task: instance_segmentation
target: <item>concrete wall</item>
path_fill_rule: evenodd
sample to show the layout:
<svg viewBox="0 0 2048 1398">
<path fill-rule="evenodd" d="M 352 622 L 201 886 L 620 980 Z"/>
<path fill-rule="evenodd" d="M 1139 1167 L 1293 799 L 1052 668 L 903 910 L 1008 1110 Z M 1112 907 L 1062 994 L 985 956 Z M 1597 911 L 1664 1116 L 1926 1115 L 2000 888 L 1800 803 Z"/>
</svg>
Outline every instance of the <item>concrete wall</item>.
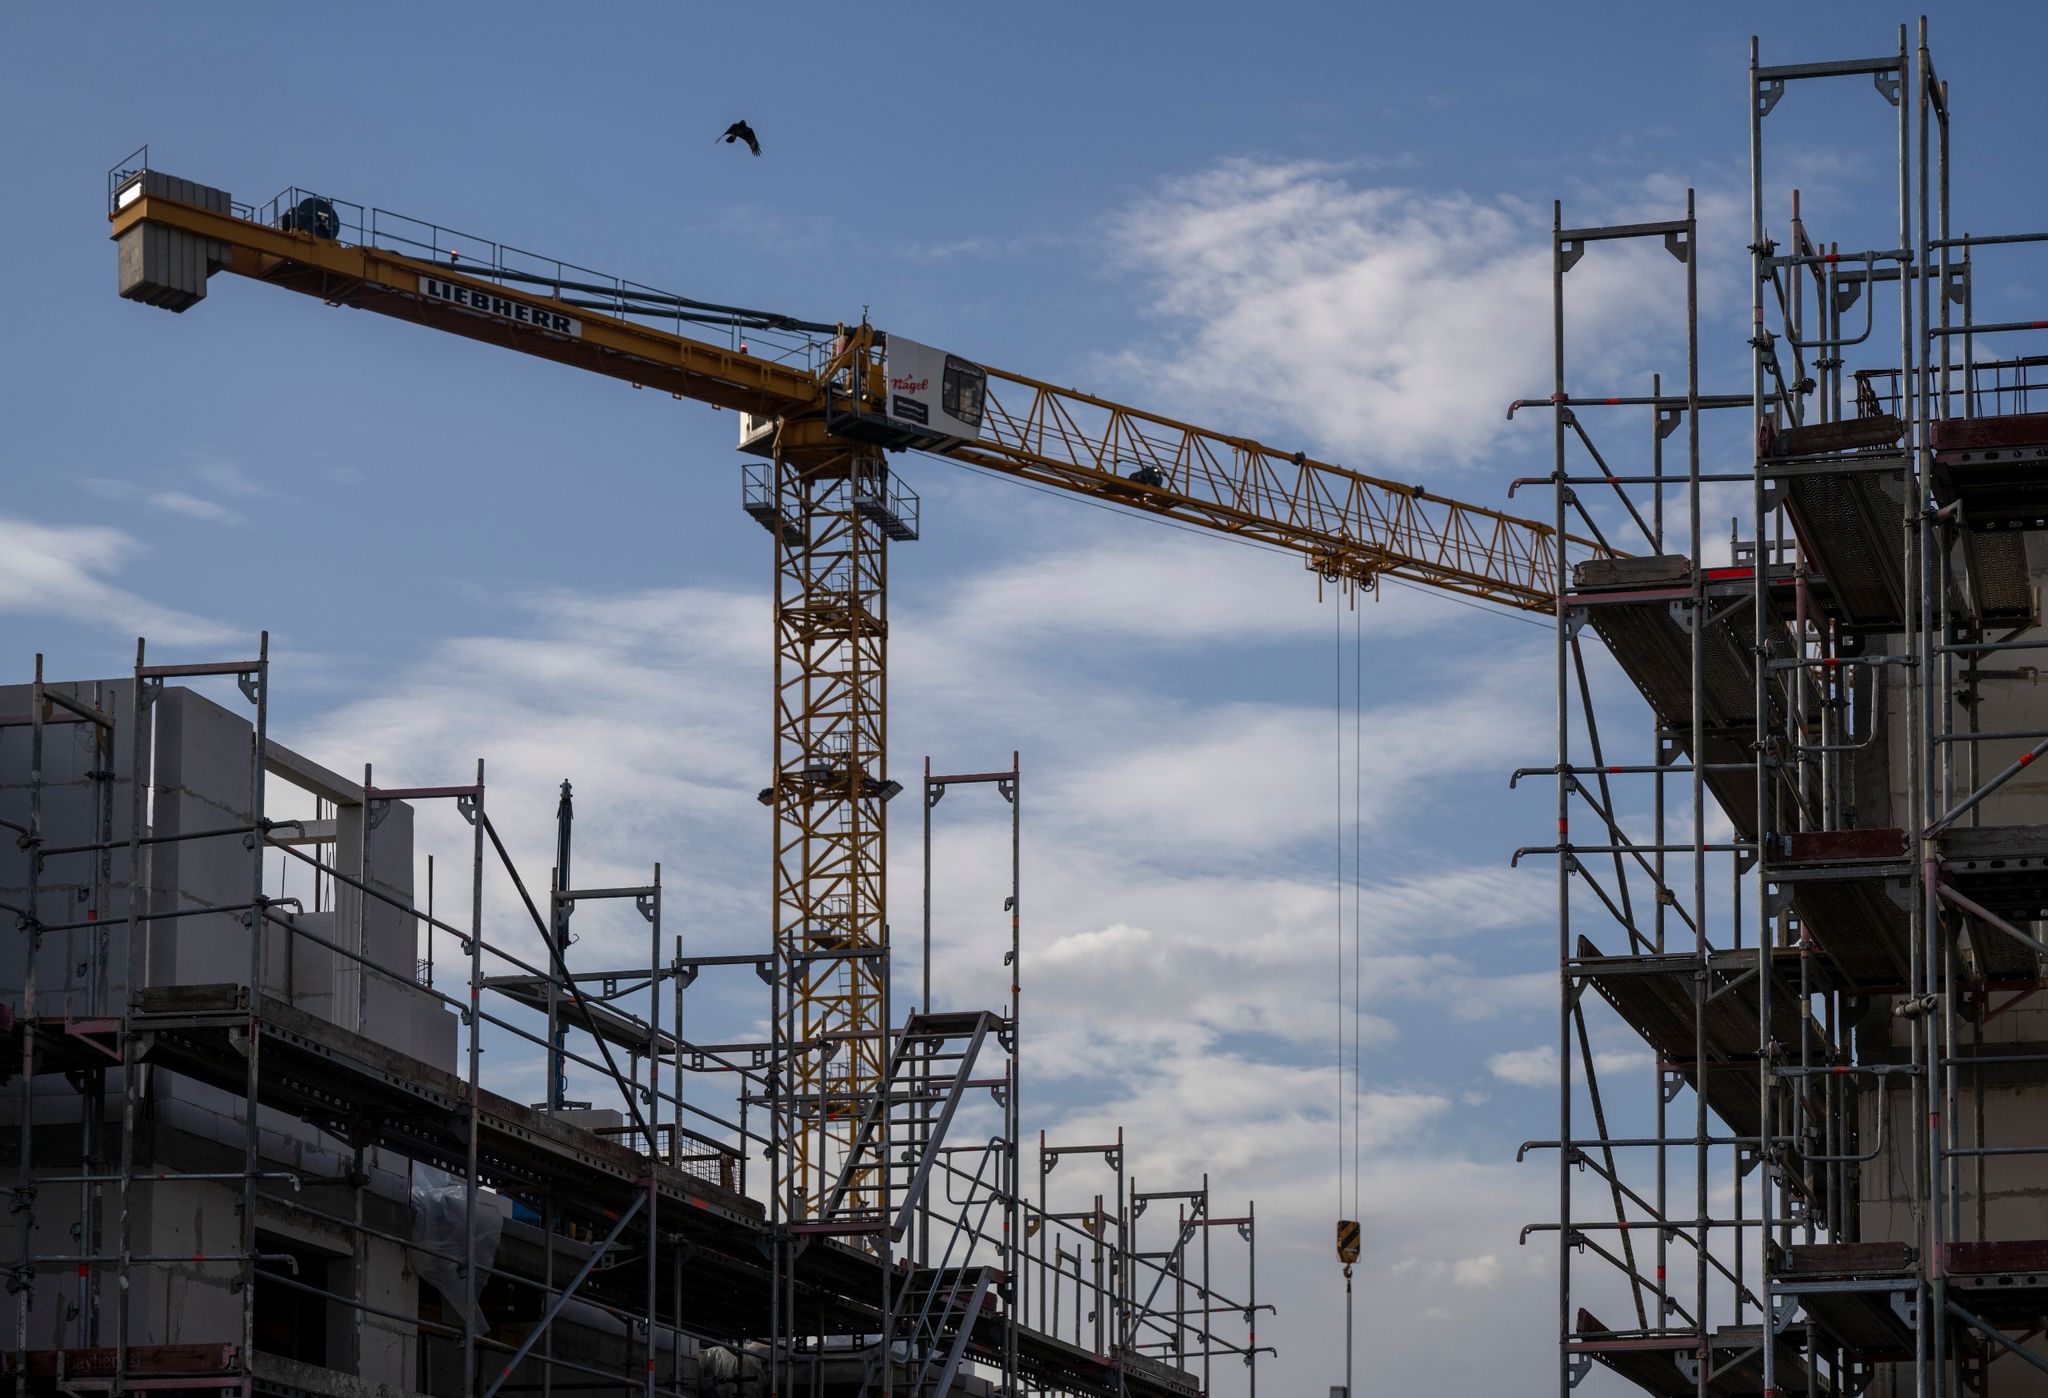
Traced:
<svg viewBox="0 0 2048 1398">
<path fill-rule="evenodd" d="M 1987 655 L 1982 660 L 1976 728 L 1984 732 L 2048 731 L 2048 684 L 2041 669 L 2048 666 L 2048 650 Z M 1893 814 L 1889 821 L 1866 820 L 1860 823 L 1907 825 L 1905 801 L 1907 676 L 1897 667 L 1888 670 L 1886 704 L 1889 800 Z M 1979 808 L 1982 825 L 2048 824 L 2048 771 L 2028 772 L 1999 790 Z M 2024 739 L 1997 739 L 1955 747 L 1950 775 L 1950 803 L 1973 791 L 1969 749 L 1976 748 L 1979 780 L 1987 780 L 2034 745 Z M 2048 535 L 2028 533 L 2026 551 L 2038 609 L 2048 575 Z M 1959 702 L 1954 707 L 1954 728 L 1960 733 L 1970 728 L 1970 714 Z M 2042 640 L 2048 632 L 2037 627 L 2017 639 Z M 1888 649 L 1897 652 L 1898 638 L 1888 638 Z M 1984 639 L 2002 639 L 2002 630 Z"/>
<path fill-rule="evenodd" d="M 1863 1240 L 1921 1244 L 1925 1222 L 1914 1206 L 1920 1169 L 1912 1095 L 1907 1080 L 1894 1078 L 1883 1093 L 1865 1093 L 1858 1112 L 1863 1149 L 1875 1148 L 1880 1110 L 1885 1113 L 1886 1151 L 1861 1169 L 1858 1218 Z M 2048 1240 L 2048 1155 L 1965 1159 L 1959 1172 L 1960 1240 Z M 2035 1066 L 1960 1074 L 1955 1129 L 1963 1146 L 2048 1145 L 2048 1087 Z M 1974 724 L 1980 731 L 2048 732 L 2048 686 L 2038 668 L 2048 651 L 1986 656 Z M 1984 1054 L 2048 1054 L 2048 1004 L 2036 999 L 2018 1003 L 1980 1026 L 1962 1023 L 1957 1034 L 1959 1056 L 1981 1044 Z M 1862 823 L 1913 825 L 1906 801 L 1906 675 L 1894 668 L 1886 676 L 1887 819 Z M 1980 803 L 1975 820 L 1985 826 L 2048 825 L 2048 764 L 2024 772 Z M 2033 740 L 2001 739 L 1954 747 L 1941 803 L 1947 809 L 2024 753 Z M 1878 1004 L 1858 1035 L 1861 1056 L 1904 1060 L 1909 1054 L 1909 1029 Z M 1993 1369 L 1992 1387 L 2004 1398 L 2048 1398 L 2048 1377 L 2008 1356 Z M 2031 533 L 2025 541 L 2038 604 L 2048 572 L 2048 539 Z M 1890 1371 L 1871 1388 L 1881 1398 L 1911 1388 Z M 1953 721 L 1958 733 L 1970 729 L 1971 713 L 1958 702 Z M 1963 935 L 1993 937 L 2003 934 L 1979 929 Z M 2048 1355 L 2048 1343 L 2037 1339 L 2031 1348 Z M 2025 639 L 2040 639 L 2048 633 L 2036 628 Z M 2003 1005 L 2010 995 L 2001 992 L 1992 1003 Z"/>
<path fill-rule="evenodd" d="M 50 723 L 43 732 L 41 800 L 47 848 L 111 838 L 118 846 L 105 855 L 54 855 L 46 859 L 38 880 L 37 914 L 46 925 L 96 920 L 95 929 L 46 934 L 35 980 L 39 1012 L 86 1015 L 125 1003 L 127 937 L 120 921 L 126 916 L 130 878 L 127 841 L 133 806 L 134 725 L 129 722 L 130 682 L 111 681 L 50 686 L 115 718 L 110 751 L 101 747 L 94 724 Z M 31 731 L 25 726 L 0 726 L 0 819 L 25 826 L 30 810 Z M 13 829 L 0 826 L 0 903 L 20 909 L 28 902 L 29 860 Z M 23 989 L 27 938 L 11 935 L 0 939 L 0 984 L 17 1005 Z M 0 685 L 0 719 L 17 720 L 29 715 L 29 685 Z M 101 982 L 100 966 L 108 967 L 103 1005 L 88 990 Z M 145 771 L 148 764 L 150 723 L 141 728 Z"/>
<path fill-rule="evenodd" d="M 248 710 L 224 707 L 189 689 L 166 688 L 135 726 L 126 681 L 63 688 L 116 716 L 110 753 L 85 723 L 47 726 L 40 769 L 45 849 L 113 838 L 117 847 L 104 857 L 50 856 L 38 878 L 33 910 L 45 926 L 97 918 L 93 928 L 44 934 L 31 966 L 27 936 L 0 938 L 0 997 L 17 1013 L 78 1017 L 120 1013 L 129 1002 L 128 853 L 135 739 L 142 739 L 146 836 L 161 837 L 250 825 L 255 746 Z M 126 1300 L 132 1344 L 240 1343 L 244 1324 L 239 1262 L 192 1260 L 241 1251 L 240 1186 L 227 1182 L 146 1179 L 147 1175 L 240 1171 L 245 1114 L 242 1096 L 161 1074 L 145 1078 L 132 1201 L 131 1253 L 168 1260 L 131 1267 Z M 334 907 L 299 919 L 305 933 L 370 957 L 379 975 L 288 927 L 264 931 L 264 991 L 446 1069 L 455 1067 L 455 1018 L 414 984 L 417 924 L 401 910 L 338 885 Z M 250 983 L 251 935 L 244 911 L 258 890 L 255 852 L 240 834 L 152 844 L 141 859 L 145 925 L 135 947 L 143 986 Z M 323 1285 L 348 1295 L 360 1287 L 368 1305 L 404 1316 L 417 1313 L 419 1284 L 403 1248 L 316 1220 L 296 1203 L 346 1217 L 355 1205 L 347 1180 L 355 1162 L 342 1144 L 267 1108 L 258 1114 L 263 1168 L 296 1173 L 299 1191 L 268 1184 L 255 1222 L 267 1241 L 325 1260 Z M 122 1079 L 114 1068 L 97 1103 L 59 1076 L 43 1075 L 0 1092 L 0 1124 L 18 1128 L 28 1115 L 38 1175 L 110 1171 L 118 1165 Z M 28 1311 L 27 1342 L 34 1348 L 81 1348 L 115 1342 L 115 1267 L 62 1265 L 40 1271 Z M 369 1316 L 357 1327 L 353 1308 L 327 1307 L 327 1362 L 372 1383 L 412 1389 L 419 1361 L 413 1326 Z M 118 1198 L 111 1187 L 88 1199 L 79 1185 L 52 1185 L 37 1191 L 30 1245 L 41 1256 L 109 1255 L 117 1249 Z M 339 804 L 321 855 L 350 874 L 362 869 L 364 822 L 360 788 L 295 754 L 274 749 L 268 762 L 272 794 L 287 780 Z M 368 834 L 369 884 L 403 902 L 412 897 L 412 808 L 392 802 Z M 409 1161 L 368 1151 L 365 1218 L 402 1237 L 409 1227 Z M 26 825 L 30 802 L 30 732 L 0 728 L 0 818 Z M 28 905 L 29 855 L 12 838 L 0 841 L 0 902 Z M 0 715 L 27 713 L 31 693 L 22 685 L 0 687 Z M 16 1309 L 0 1318 L 5 1345 L 15 1344 Z"/>
</svg>

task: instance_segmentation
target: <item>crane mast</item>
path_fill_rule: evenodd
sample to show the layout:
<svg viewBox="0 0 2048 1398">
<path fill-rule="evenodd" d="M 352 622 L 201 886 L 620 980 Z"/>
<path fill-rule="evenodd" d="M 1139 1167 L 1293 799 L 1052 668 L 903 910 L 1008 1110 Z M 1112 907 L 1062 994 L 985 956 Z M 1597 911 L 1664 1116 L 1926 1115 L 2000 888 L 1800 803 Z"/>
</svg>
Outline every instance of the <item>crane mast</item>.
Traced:
<svg viewBox="0 0 2048 1398">
<path fill-rule="evenodd" d="M 871 1097 L 883 1084 L 889 1024 L 885 871 L 886 806 L 897 790 L 887 775 L 887 531 L 865 500 L 887 467 L 876 448 L 848 445 L 796 422 L 778 428 L 771 461 L 775 519 L 775 571 L 773 909 L 775 943 L 781 963 L 779 1015 L 785 1109 L 777 1118 L 790 1133 L 785 1204 L 794 1219 L 818 1216 L 837 1175 L 849 1166 L 853 1136 Z M 862 1177 L 851 1180 L 847 1207 L 862 1211 L 884 1206 Z"/>
<path fill-rule="evenodd" d="M 205 297 L 207 278 L 219 270 L 741 412 L 746 509 L 775 539 L 774 764 L 761 800 L 773 810 L 773 930 L 777 957 L 778 1191 L 786 1219 L 813 1219 L 832 1207 L 885 1208 L 852 1144 L 885 1079 L 890 1021 L 884 859 L 887 802 L 902 789 L 887 775 L 887 546 L 917 536 L 916 500 L 887 466 L 887 452 L 914 448 L 1002 475 L 1297 553 L 1320 578 L 1348 589 L 1389 577 L 1517 610 L 1550 612 L 1567 559 L 1601 555 L 1605 547 L 1533 522 L 1067 388 L 941 354 L 868 326 L 823 325 L 703 303 L 447 235 L 442 229 L 292 190 L 261 209 L 235 205 L 225 193 L 144 168 L 114 172 L 108 205 L 124 297 L 181 311 Z M 790 361 L 751 352 L 741 333 L 808 336 Z M 682 332 L 703 323 L 727 329 L 728 345 Z"/>
</svg>

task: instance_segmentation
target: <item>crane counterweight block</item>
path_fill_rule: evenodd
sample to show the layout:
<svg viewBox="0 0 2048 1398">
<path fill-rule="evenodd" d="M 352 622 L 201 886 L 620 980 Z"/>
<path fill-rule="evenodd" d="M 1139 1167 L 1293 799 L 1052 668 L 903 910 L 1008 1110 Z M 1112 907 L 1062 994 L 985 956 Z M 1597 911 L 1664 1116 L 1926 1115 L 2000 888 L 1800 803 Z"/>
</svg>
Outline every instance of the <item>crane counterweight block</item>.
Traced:
<svg viewBox="0 0 2048 1398">
<path fill-rule="evenodd" d="M 119 296 L 180 313 L 206 296 L 208 277 L 227 263 L 229 252 L 224 244 L 199 234 L 153 222 L 138 222 L 116 234 Z M 144 197 L 172 199 L 223 215 L 232 211 L 228 192 L 148 170 L 136 171 L 113 195 L 117 212 Z"/>
</svg>

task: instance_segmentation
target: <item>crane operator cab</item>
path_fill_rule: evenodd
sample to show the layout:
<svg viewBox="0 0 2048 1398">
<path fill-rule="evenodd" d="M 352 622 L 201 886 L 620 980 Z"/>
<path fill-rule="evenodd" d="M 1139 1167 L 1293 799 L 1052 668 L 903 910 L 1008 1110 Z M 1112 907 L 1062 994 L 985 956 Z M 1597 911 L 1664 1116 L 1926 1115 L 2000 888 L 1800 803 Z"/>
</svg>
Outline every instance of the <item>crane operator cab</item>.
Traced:
<svg viewBox="0 0 2048 1398">
<path fill-rule="evenodd" d="M 892 334 L 884 338 L 880 391 L 857 401 L 828 386 L 826 402 L 826 422 L 833 435 L 897 450 L 911 448 L 938 449 L 979 439 L 986 404 L 987 372 L 977 364 L 942 350 Z M 776 420 L 742 414 L 739 449 L 762 457 L 771 454 Z"/>
<path fill-rule="evenodd" d="M 906 430 L 921 430 L 952 440 L 974 440 L 979 434 L 986 391 L 986 373 L 981 368 L 952 354 L 891 335 L 885 345 L 886 417 Z"/>
</svg>

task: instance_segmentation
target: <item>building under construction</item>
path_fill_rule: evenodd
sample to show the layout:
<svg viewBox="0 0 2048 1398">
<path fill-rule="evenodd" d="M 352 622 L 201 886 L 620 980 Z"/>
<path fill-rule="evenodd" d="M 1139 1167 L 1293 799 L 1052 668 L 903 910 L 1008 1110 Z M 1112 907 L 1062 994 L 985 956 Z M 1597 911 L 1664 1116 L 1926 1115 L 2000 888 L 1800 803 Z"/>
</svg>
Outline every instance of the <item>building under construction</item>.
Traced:
<svg viewBox="0 0 2048 1398">
<path fill-rule="evenodd" d="M 481 762 L 434 787 L 391 789 L 329 771 L 270 739 L 267 644 L 224 664 L 136 664 L 130 674 L 0 689 L 0 900 L 20 931 L 4 952 L 5 1119 L 16 1128 L 6 1365 L 18 1389 L 380 1395 L 1203 1395 L 1258 1383 L 1255 1211 L 1213 1197 L 1210 1180 L 1134 1180 L 1122 1139 L 1048 1140 L 1024 1124 L 1021 766 L 922 780 L 927 881 L 949 790 L 1007 803 L 1013 848 L 1001 1003 L 934 1011 L 928 973 L 911 1013 L 894 1014 L 881 854 L 887 807 L 886 549 L 918 537 L 917 501 L 885 464 L 906 449 L 1300 553 L 1321 582 L 1349 592 L 1387 577 L 1556 617 L 1556 752 L 1515 777 L 1555 783 L 1556 836 L 1515 856 L 1557 866 L 1559 1131 L 1522 1149 L 1557 1164 L 1557 1253 L 1557 1387 L 1666 1395 L 2048 1393 L 2047 1097 L 2048 801 L 2026 769 L 2048 749 L 2048 706 L 2035 695 L 2048 458 L 2048 357 L 2026 353 L 2041 308 L 1978 305 L 1972 269 L 2048 234 L 1956 234 L 1949 206 L 1950 101 L 1921 27 L 1878 59 L 1750 65 L 1749 315 L 1701 305 L 1698 219 L 1552 229 L 1556 360 L 1552 394 L 1513 410 L 1553 431 L 1552 518 L 1536 523 L 998 370 L 861 326 L 813 324 L 693 300 L 294 187 L 262 206 L 125 161 L 108 184 L 123 296 L 182 312 L 217 271 L 740 411 L 746 508 L 776 556 L 773 943 L 715 956 L 663 921 L 660 866 L 634 887 L 579 887 L 567 789 L 552 868 L 521 871 L 494 823 Z M 1576 384 L 1566 374 L 1572 269 L 1637 239 L 1663 249 L 1683 297 L 1682 382 Z M 1766 154 L 1813 84 L 1854 84 L 1897 168 L 1896 216 L 1858 229 L 1766 203 Z M 471 832 L 458 918 L 415 885 L 414 811 L 449 803 Z M 713 1043 L 684 1032 L 703 976 L 760 979 L 766 1037 Z M 584 967 L 570 925 L 604 901 L 644 924 L 645 957 Z M 1654 1091 L 1635 1101 L 1596 1076 L 1595 1042 L 1620 1024 L 1655 1052 Z M 1749 383 L 1704 384 L 1701 321 L 1748 327 Z M 544 1057 L 542 1101 L 514 1101 L 484 1065 L 508 1044 Z M 1610 659 L 1647 702 L 1602 715 Z M 1740 521 L 1723 560 L 1703 521 L 1733 498 Z"/>
<path fill-rule="evenodd" d="M 20 1390 L 182 1390 L 348 1395 L 638 1392 L 677 1395 L 951 1393 L 1196 1394 L 1219 1364 L 1256 1364 L 1253 1212 L 1212 1206 L 1209 1183 L 1133 1179 L 1122 1141 L 1018 1140 L 1014 1007 L 912 1014 L 889 1036 L 886 1090 L 857 1128 L 854 1155 L 821 1204 L 790 1217 L 751 1179 L 812 1116 L 778 1087 L 777 1042 L 700 1043 L 682 1034 L 689 989 L 703 974 L 777 983 L 777 950 L 697 956 L 663 920 L 659 867 L 639 887 L 571 888 L 571 795 L 562 793 L 556 870 L 524 878 L 493 825 L 482 763 L 458 785 L 390 790 L 334 773 L 268 738 L 268 647 L 224 664 L 146 664 L 118 679 L 0 689 L 7 859 L 0 894 L 23 934 L 7 943 L 6 1120 L 17 1132 L 7 1366 Z M 451 922 L 415 886 L 414 809 L 428 801 L 453 803 L 474 833 L 461 881 L 469 917 Z M 571 914 L 620 899 L 645 922 L 646 958 L 629 966 L 569 964 Z M 524 1043 L 547 1057 L 546 1101 L 522 1103 L 491 1090 L 482 1063 Z M 1019 818 L 1017 763 L 999 771 L 926 778 L 927 818 L 949 789 L 986 786 Z M 611 1089 L 595 1103 L 564 1099 L 571 1075 Z"/>
<path fill-rule="evenodd" d="M 1554 780 L 1557 837 L 1516 857 L 1557 861 L 1559 1133 L 1523 1151 L 1556 1154 L 1558 1217 L 1533 1226 L 1559 1237 L 1557 1390 L 1622 1391 L 1611 1375 L 1657 1395 L 2048 1393 L 2048 1126 L 2048 1021 L 2040 1001 L 2048 908 L 2048 794 L 2026 769 L 2048 749 L 2048 706 L 2036 685 L 2048 501 L 2048 357 L 2025 352 L 2044 326 L 2040 306 L 1983 305 L 1976 272 L 1991 260 L 2036 256 L 2048 233 L 1981 233 L 1950 205 L 1951 102 L 1921 24 L 1880 58 L 1769 64 L 1751 50 L 1748 384 L 1701 383 L 1700 230 L 1690 206 L 1657 223 L 1573 228 L 1561 214 L 1553 233 L 1557 366 L 1552 398 L 1517 408 L 1547 414 L 1555 442 L 1555 516 L 1616 529 L 1612 556 L 1578 561 L 1557 590 L 1556 757 L 1516 779 Z M 1662 246 L 1684 295 L 1683 383 L 1587 384 L 1568 377 L 1567 315 L 1576 266 L 1637 238 Z M 1802 99 L 1824 84 L 1851 87 L 1868 110 L 1866 151 L 1885 150 L 1896 171 L 1896 209 L 1853 228 L 1810 209 L 1765 206 L 1773 158 L 1803 141 Z M 1612 1011 L 1655 1052 L 1655 1094 L 1598 1079 L 1593 1048 Z M 1597 640 L 1650 705 L 1603 715 L 1588 652 Z M 1702 522 L 1720 505 L 1739 520 L 1731 558 L 1717 566 Z M 1701 449 L 1703 426 L 1735 459 Z"/>
</svg>

